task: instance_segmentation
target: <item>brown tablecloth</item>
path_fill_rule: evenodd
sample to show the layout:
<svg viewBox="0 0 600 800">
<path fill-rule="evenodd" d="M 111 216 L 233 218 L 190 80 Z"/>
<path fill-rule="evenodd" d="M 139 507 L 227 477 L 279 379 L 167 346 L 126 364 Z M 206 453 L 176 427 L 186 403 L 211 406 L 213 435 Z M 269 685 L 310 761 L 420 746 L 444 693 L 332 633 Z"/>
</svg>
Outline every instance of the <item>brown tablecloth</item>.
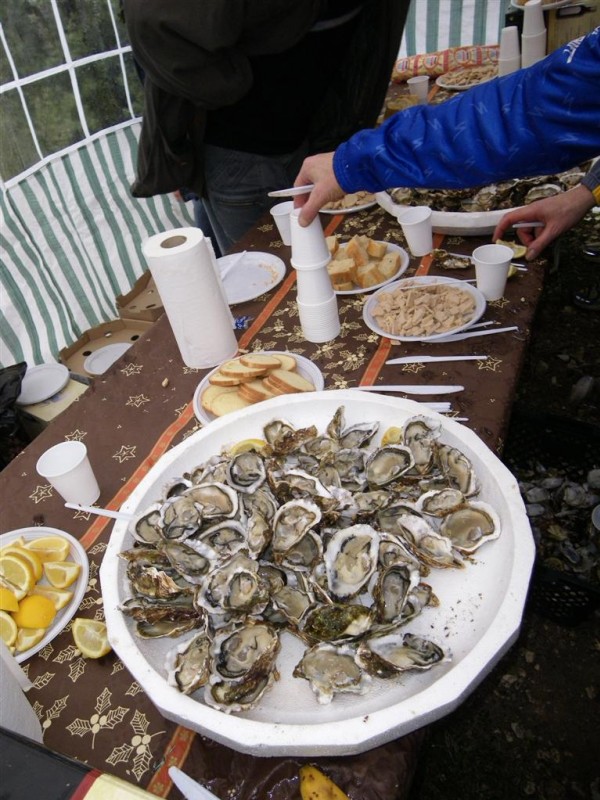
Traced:
<svg viewBox="0 0 600 800">
<path fill-rule="evenodd" d="M 245 799 L 298 797 L 298 765 L 307 760 L 318 763 L 354 800 L 389 800 L 406 797 L 423 735 L 419 731 L 361 755 L 320 759 L 276 758 L 261 759 L 242 755 L 164 720 L 114 653 L 96 661 L 83 659 L 75 649 L 69 627 L 23 665 L 34 686 L 27 694 L 43 725 L 45 742 L 50 748 L 140 785 L 161 797 L 180 798 L 167 775 L 168 765 L 177 764 L 223 798 Z M 36 460 L 46 448 L 64 439 L 85 441 L 102 490 L 98 505 L 117 509 L 160 456 L 199 427 L 191 406 L 194 391 L 205 372 L 184 367 L 165 315 L 104 375 L 97 378 L 83 396 L 53 422 L 0 474 L 1 532 L 43 524 L 69 532 L 83 543 L 90 559 L 90 580 L 78 616 L 104 618 L 98 572 L 113 522 L 64 508 L 63 501 L 35 471 Z M 501 450 L 533 316 L 543 283 L 544 261 L 539 261 L 509 281 L 505 299 L 489 304 L 484 317 L 503 325 L 518 325 L 518 332 L 448 344 L 393 344 L 371 332 L 362 322 L 363 295 L 339 297 L 342 332 L 336 340 L 320 345 L 303 341 L 295 303 L 294 273 L 289 270 L 290 250 L 282 244 L 270 218 L 240 241 L 237 248 L 275 253 L 286 261 L 288 272 L 282 283 L 259 299 L 232 308 L 237 318 L 250 317 L 248 329 L 238 332 L 242 348 L 288 350 L 311 358 L 322 370 L 326 389 L 344 388 L 363 383 L 460 383 L 466 387 L 462 394 L 426 399 L 452 400 L 455 416 L 468 417 L 468 424 L 493 451 Z M 405 245 L 399 224 L 379 207 L 355 214 L 322 218 L 328 232 L 335 230 L 345 238 L 357 233 Z M 388 357 L 413 354 L 490 354 L 488 361 L 386 367 Z M 446 249 L 468 253 L 483 240 L 476 238 L 446 237 Z M 412 259 L 407 275 L 427 271 L 427 260 Z M 459 277 L 472 277 L 472 269 Z"/>
</svg>

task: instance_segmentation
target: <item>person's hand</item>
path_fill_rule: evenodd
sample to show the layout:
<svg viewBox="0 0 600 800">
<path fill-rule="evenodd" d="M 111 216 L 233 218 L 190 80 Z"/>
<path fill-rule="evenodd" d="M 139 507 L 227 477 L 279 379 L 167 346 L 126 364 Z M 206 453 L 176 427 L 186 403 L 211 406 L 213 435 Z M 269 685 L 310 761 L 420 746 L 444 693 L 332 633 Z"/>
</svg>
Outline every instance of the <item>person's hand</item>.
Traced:
<svg viewBox="0 0 600 800">
<path fill-rule="evenodd" d="M 542 227 L 520 227 L 517 232 L 520 240 L 527 248 L 526 259 L 531 260 L 537 257 L 558 236 L 578 223 L 581 218 L 594 206 L 595 200 L 591 191 L 584 186 L 577 186 L 571 190 L 537 201 L 508 213 L 502 217 L 493 234 L 493 241 L 503 238 L 505 231 L 516 222 L 542 222 Z"/>
<path fill-rule="evenodd" d="M 300 195 L 293 199 L 295 207 L 302 209 L 299 218 L 300 225 L 304 227 L 309 225 L 324 205 L 331 201 L 341 199 L 345 194 L 337 182 L 333 169 L 333 152 L 311 156 L 305 159 L 293 186 L 301 186 L 314 183 L 314 189 L 308 194 Z"/>
</svg>

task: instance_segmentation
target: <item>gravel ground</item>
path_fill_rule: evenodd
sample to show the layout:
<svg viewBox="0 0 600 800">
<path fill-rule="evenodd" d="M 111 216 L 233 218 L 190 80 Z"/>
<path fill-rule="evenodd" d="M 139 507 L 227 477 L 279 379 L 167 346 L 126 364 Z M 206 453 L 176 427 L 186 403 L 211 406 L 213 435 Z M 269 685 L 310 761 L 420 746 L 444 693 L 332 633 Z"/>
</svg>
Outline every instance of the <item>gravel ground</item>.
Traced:
<svg viewBox="0 0 600 800">
<path fill-rule="evenodd" d="M 600 770 L 598 758 L 598 698 L 600 687 L 600 610 L 571 626 L 545 617 L 530 597 L 517 642 L 458 710 L 429 727 L 409 800 L 511 800 L 530 797 L 542 800 L 600 799 Z M 590 214 L 557 244 L 535 323 L 533 335 L 514 408 L 539 415 L 547 414 L 600 427 L 600 311 L 581 310 L 572 303 L 574 289 L 600 280 L 600 265 L 581 258 L 581 246 L 584 241 L 600 241 L 600 214 Z M 581 463 L 582 470 L 600 466 L 600 453 L 596 453 L 595 464 Z"/>
</svg>

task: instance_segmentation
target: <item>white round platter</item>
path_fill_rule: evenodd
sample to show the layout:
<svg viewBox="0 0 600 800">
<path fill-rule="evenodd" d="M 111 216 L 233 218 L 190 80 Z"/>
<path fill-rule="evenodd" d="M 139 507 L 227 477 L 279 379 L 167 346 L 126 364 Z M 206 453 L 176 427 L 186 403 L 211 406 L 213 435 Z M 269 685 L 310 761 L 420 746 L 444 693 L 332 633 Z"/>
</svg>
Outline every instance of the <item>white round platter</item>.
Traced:
<svg viewBox="0 0 600 800">
<path fill-rule="evenodd" d="M 487 82 L 499 76 L 496 69 L 496 72 L 473 83 L 466 84 L 462 83 L 455 83 L 456 74 L 464 71 L 468 73 L 471 70 L 477 70 L 479 67 L 463 67 L 452 70 L 437 77 L 436 84 L 441 88 L 453 91 L 464 91 Z"/>
<path fill-rule="evenodd" d="M 376 200 L 371 200 L 371 201 L 356 205 L 345 208 L 340 208 L 336 209 L 330 208 L 321 208 L 320 213 L 331 215 L 346 214 L 353 213 L 365 210 L 373 207 L 378 204 Z"/>
<path fill-rule="evenodd" d="M 254 251 L 248 251 L 232 270 L 228 272 L 223 280 L 223 287 L 225 291 L 228 303 L 232 305 L 252 300 L 256 298 L 278 285 L 283 279 L 286 269 L 285 264 L 280 258 L 269 253 Z M 217 264 L 220 270 L 224 270 L 231 262 L 239 259 L 239 252 L 217 258 Z"/>
<path fill-rule="evenodd" d="M 501 209 L 487 212 L 452 212 L 432 211 L 432 229 L 436 233 L 465 236 L 479 236 L 493 233 L 497 224 L 504 215 L 513 209 Z M 395 217 L 409 206 L 394 203 L 390 195 L 386 192 L 377 192 L 376 197 L 378 204 Z"/>
<path fill-rule="evenodd" d="M 86 358 L 83 365 L 86 372 L 91 375 L 98 376 L 106 372 L 131 346 L 132 342 L 115 342 L 102 347 L 95 351 Z"/>
<path fill-rule="evenodd" d="M 125 665 L 164 717 L 241 752 L 262 756 L 301 756 L 350 755 L 371 749 L 437 720 L 457 707 L 492 669 L 518 635 L 535 553 L 533 538 L 516 479 L 474 432 L 411 401 L 348 390 L 280 396 L 221 418 L 191 436 L 160 459 L 122 506 L 123 512 L 138 513 L 157 499 L 168 481 L 182 475 L 231 444 L 250 437 L 262 437 L 263 426 L 275 418 L 286 419 L 298 428 L 314 424 L 322 433 L 339 407 L 343 405 L 346 426 L 375 419 L 380 422 L 378 437 L 391 425 L 402 426 L 408 418 L 424 414 L 442 425 L 441 441 L 459 448 L 471 461 L 481 484 L 480 498 L 492 504 L 501 519 L 502 535 L 477 551 L 475 561 L 462 570 L 437 570 L 428 579 L 441 605 L 427 609 L 409 625 L 411 632 L 442 642 L 453 658 L 426 672 L 405 674 L 401 680 L 375 681 L 367 695 L 340 695 L 327 705 L 319 705 L 307 682 L 292 677 L 292 671 L 302 654 L 302 645 L 287 633 L 277 663 L 281 679 L 265 694 L 257 708 L 243 714 L 225 714 L 168 686 L 163 659 L 175 642 L 136 638 L 132 623 L 118 608 L 130 596 L 125 562 L 118 554 L 134 544 L 126 521 L 116 521 L 100 571 L 109 641 Z"/>
<path fill-rule="evenodd" d="M 363 307 L 363 318 L 367 326 L 382 337 L 405 342 L 424 342 L 433 341 L 465 330 L 480 319 L 486 309 L 486 301 L 482 293 L 474 286 L 462 280 L 438 276 L 419 276 L 399 280 L 385 286 L 367 299 Z M 406 288 L 438 284 L 442 283 L 458 284 L 462 290 L 471 295 L 475 301 L 475 307 L 472 318 L 465 324 L 431 336 L 400 336 L 387 332 L 377 324 L 373 316 L 373 311 L 378 301 L 379 296 L 384 292 L 393 291 L 397 288 Z"/>
<path fill-rule="evenodd" d="M 27 369 L 21 384 L 21 391 L 16 401 L 19 406 L 31 405 L 48 399 L 57 393 L 65 386 L 69 379 L 69 370 L 65 365 L 57 363 L 45 363 Z"/>
<path fill-rule="evenodd" d="M 303 377 L 311 381 L 318 392 L 324 389 L 324 379 L 322 374 L 318 367 L 308 359 L 298 354 L 286 351 L 255 351 L 262 354 L 269 355 L 291 355 L 296 361 L 298 373 Z M 217 366 L 201 381 L 194 392 L 193 401 L 193 409 L 196 417 L 202 424 L 207 424 L 218 418 L 204 409 L 201 403 L 201 396 L 204 391 L 210 384 L 210 376 L 217 372 L 221 367 Z"/>
<path fill-rule="evenodd" d="M 544 11 L 560 8 L 573 4 L 575 0 L 549 0 L 546 2 L 543 0 L 541 4 Z M 524 9 L 524 3 L 521 4 L 512 0 L 510 4 L 513 8 L 523 11 Z"/>
<path fill-rule="evenodd" d="M 363 288 L 359 287 L 349 290 L 335 290 L 335 294 L 340 295 L 352 295 L 369 293 L 374 291 L 391 282 L 396 280 L 406 272 L 410 262 L 410 258 L 407 252 L 400 246 L 390 242 L 379 242 L 387 245 L 387 252 L 396 252 L 400 253 L 401 257 L 400 265 L 398 271 L 392 276 L 384 281 L 369 287 Z M 339 247 L 343 248 L 345 243 L 341 243 Z"/>
<path fill-rule="evenodd" d="M 38 526 L 14 530 L 0 535 L 0 547 L 5 547 L 21 537 L 26 541 L 44 536 L 55 535 L 60 536 L 69 541 L 70 548 L 67 560 L 77 563 L 81 566 L 79 575 L 74 584 L 67 588 L 74 593 L 70 601 L 63 609 L 57 612 L 53 622 L 42 639 L 36 645 L 25 651 L 15 654 L 16 661 L 21 663 L 42 649 L 61 632 L 77 611 L 87 587 L 89 572 L 89 564 L 86 552 L 80 543 L 72 536 L 64 531 L 55 528 Z M 42 586 L 51 586 L 44 577 L 37 583 Z"/>
</svg>

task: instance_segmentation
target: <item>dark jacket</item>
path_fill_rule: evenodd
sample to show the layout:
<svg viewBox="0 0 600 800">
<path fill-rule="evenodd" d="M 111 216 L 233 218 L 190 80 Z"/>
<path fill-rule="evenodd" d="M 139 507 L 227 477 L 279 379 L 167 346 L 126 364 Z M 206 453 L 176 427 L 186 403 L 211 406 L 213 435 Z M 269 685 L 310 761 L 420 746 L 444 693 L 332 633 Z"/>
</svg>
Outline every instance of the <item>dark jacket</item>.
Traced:
<svg viewBox="0 0 600 800">
<path fill-rule="evenodd" d="M 185 186 L 201 194 L 203 182 L 201 155 L 206 114 L 212 109 L 234 103 L 246 94 L 252 84 L 251 56 L 282 52 L 308 33 L 322 8 L 323 0 L 173 0 L 124 0 L 125 16 L 134 56 L 145 72 L 145 100 L 136 179 L 132 189 L 134 196 L 145 197 L 177 190 Z M 354 36 L 336 74 L 323 77 L 330 83 L 324 99 L 314 113 L 309 134 L 310 152 L 329 151 L 358 130 L 374 124 L 381 109 L 399 47 L 409 0 L 365 0 Z"/>
</svg>

